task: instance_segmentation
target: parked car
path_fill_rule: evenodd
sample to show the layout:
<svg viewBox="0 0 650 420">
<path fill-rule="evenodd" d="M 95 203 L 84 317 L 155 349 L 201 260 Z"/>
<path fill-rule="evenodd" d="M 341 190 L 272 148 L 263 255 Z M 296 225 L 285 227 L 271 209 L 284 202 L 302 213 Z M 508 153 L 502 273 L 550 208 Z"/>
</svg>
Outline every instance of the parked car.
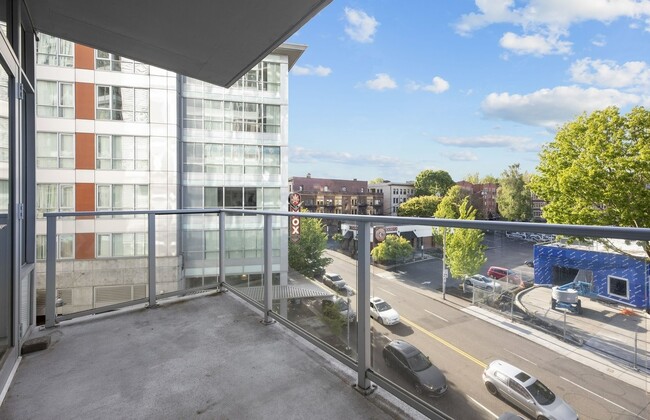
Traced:
<svg viewBox="0 0 650 420">
<path fill-rule="evenodd" d="M 397 311 L 394 309 L 386 302 L 382 299 L 377 297 L 370 297 L 370 317 L 376 320 L 383 325 L 394 325 L 400 322 L 400 317 Z"/>
<path fill-rule="evenodd" d="M 356 321 L 356 313 L 353 309 L 349 307 L 347 300 L 343 298 L 335 296 L 329 299 L 324 299 L 321 304 L 324 310 L 328 305 L 334 305 L 341 314 L 345 320 L 346 317 L 350 322 Z"/>
<path fill-rule="evenodd" d="M 500 396 L 537 420 L 577 420 L 578 416 L 575 410 L 561 398 L 557 396 L 539 380 L 516 367 L 500 360 L 495 360 L 487 366 L 482 375 L 486 387 L 493 396 Z"/>
<path fill-rule="evenodd" d="M 444 375 L 421 351 L 411 344 L 401 340 L 395 340 L 387 344 L 384 348 L 382 354 L 385 363 L 387 367 L 394 370 L 405 380 L 414 386 L 416 393 L 435 397 L 443 395 L 448 389 L 447 382 Z"/>
<path fill-rule="evenodd" d="M 463 290 L 466 292 L 470 292 L 475 288 L 483 290 L 490 292 L 494 291 L 498 293 L 502 288 L 501 284 L 491 278 L 484 276 L 480 274 L 476 274 L 472 276 L 467 276 L 463 281 Z"/>
<path fill-rule="evenodd" d="M 352 291 L 340 275 L 333 273 L 325 273 L 323 276 L 323 283 L 327 286 L 336 291 L 336 292 L 345 296 L 350 296 L 353 294 Z"/>
<path fill-rule="evenodd" d="M 495 266 L 490 266 L 487 272 L 487 276 L 496 279 L 503 279 L 503 281 L 507 281 L 509 283 L 513 283 L 517 284 L 521 283 L 521 278 L 518 273 L 512 270 L 506 268 Z"/>
<path fill-rule="evenodd" d="M 534 261 L 532 260 L 527 260 L 523 263 L 527 266 L 531 268 L 534 268 Z"/>
</svg>

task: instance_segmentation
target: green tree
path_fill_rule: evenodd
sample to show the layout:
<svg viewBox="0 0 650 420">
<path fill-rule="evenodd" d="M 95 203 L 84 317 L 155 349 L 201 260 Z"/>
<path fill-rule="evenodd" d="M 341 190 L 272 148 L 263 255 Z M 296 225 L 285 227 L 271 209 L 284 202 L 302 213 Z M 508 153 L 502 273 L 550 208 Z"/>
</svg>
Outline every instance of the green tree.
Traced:
<svg viewBox="0 0 650 420">
<path fill-rule="evenodd" d="M 453 219 L 458 219 L 460 216 L 460 207 L 464 200 L 468 197 L 466 192 L 462 190 L 459 186 L 455 185 L 448 190 L 446 194 L 441 200 L 434 215 L 436 218 Z"/>
<path fill-rule="evenodd" d="M 332 262 L 332 258 L 324 257 L 323 254 L 327 244 L 327 235 L 324 231 L 324 227 L 322 219 L 312 218 L 300 218 L 300 236 L 298 242 L 289 241 L 288 254 L 288 261 L 290 267 L 308 277 L 312 277 L 319 273 L 323 272 L 324 268 Z"/>
<path fill-rule="evenodd" d="M 373 179 L 367 182 L 370 184 L 379 184 L 387 181 L 380 177 L 376 177 L 378 178 Z"/>
<path fill-rule="evenodd" d="M 520 164 L 512 164 L 501 174 L 500 181 L 500 185 L 497 191 L 497 202 L 500 214 L 505 218 L 509 220 L 517 220 L 526 221 L 532 219 L 531 193 L 525 182 L 525 178 L 529 175 L 520 173 Z"/>
<path fill-rule="evenodd" d="M 371 250 L 371 255 L 375 260 L 380 262 L 397 261 L 412 255 L 413 248 L 409 241 L 401 236 L 391 234 L 386 236 L 385 240 Z"/>
<path fill-rule="evenodd" d="M 484 184 L 489 183 L 499 184 L 499 179 L 491 175 L 487 175 L 482 178 L 480 183 Z"/>
<path fill-rule="evenodd" d="M 618 108 L 610 107 L 603 110 L 580 116 L 560 128 L 553 141 L 543 148 L 536 174 L 530 184 L 531 191 L 548 203 L 543 210 L 543 216 L 551 223 L 618 226 L 650 228 L 650 191 L 647 186 L 650 182 L 650 111 L 638 106 L 625 115 L 621 115 Z M 650 245 L 647 241 L 642 245 L 650 257 Z"/>
<path fill-rule="evenodd" d="M 441 170 L 435 171 L 427 169 L 419 173 L 416 177 L 414 184 L 416 196 L 431 195 L 435 195 L 441 197 L 445 195 L 449 189 L 455 185 L 455 183 L 448 172 Z"/>
<path fill-rule="evenodd" d="M 400 205 L 397 212 L 398 216 L 409 217 L 432 217 L 436 211 L 441 199 L 440 197 L 433 195 L 425 196 L 412 197 Z"/>
<path fill-rule="evenodd" d="M 452 232 L 447 231 L 446 248 L 446 263 L 449 267 L 452 277 L 459 278 L 466 275 L 472 275 L 477 273 L 481 267 L 487 260 L 485 253 L 486 247 L 483 243 L 484 233 L 478 229 L 455 228 Z M 459 219 L 468 220 L 474 220 L 476 215 L 476 210 L 471 207 L 466 197 L 459 207 Z"/>
<path fill-rule="evenodd" d="M 473 173 L 470 173 L 465 176 L 464 179 L 466 181 L 473 184 L 479 184 L 480 182 L 479 173 L 477 172 Z"/>
</svg>

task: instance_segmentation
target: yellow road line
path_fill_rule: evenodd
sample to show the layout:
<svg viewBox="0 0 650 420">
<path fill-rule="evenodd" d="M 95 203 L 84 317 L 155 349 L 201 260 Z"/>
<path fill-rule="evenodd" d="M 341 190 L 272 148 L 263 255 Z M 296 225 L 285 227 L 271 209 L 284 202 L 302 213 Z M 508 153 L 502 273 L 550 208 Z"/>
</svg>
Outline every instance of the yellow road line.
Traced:
<svg viewBox="0 0 650 420">
<path fill-rule="evenodd" d="M 487 368 L 487 364 L 478 359 L 457 347 L 447 341 L 425 329 L 417 324 L 407 319 L 400 315 L 401 321 L 425 334 L 454 351 L 472 361 L 477 364 L 483 368 Z"/>
</svg>

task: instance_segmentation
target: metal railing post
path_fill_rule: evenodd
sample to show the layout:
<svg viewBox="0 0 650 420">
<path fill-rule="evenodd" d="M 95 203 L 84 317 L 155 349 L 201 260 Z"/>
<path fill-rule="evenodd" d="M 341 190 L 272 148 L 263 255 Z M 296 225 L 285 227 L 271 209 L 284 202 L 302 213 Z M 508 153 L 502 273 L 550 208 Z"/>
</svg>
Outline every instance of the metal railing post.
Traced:
<svg viewBox="0 0 650 420">
<path fill-rule="evenodd" d="M 263 296 L 264 310 L 264 317 L 261 322 L 266 326 L 275 322 L 269 315 L 272 310 L 272 297 L 273 292 L 272 285 L 272 215 L 264 215 L 264 280 Z"/>
<path fill-rule="evenodd" d="M 371 393 L 374 389 L 370 381 L 367 376 L 367 372 L 371 367 L 370 319 L 369 309 L 370 293 L 370 223 L 365 221 L 358 224 L 357 282 L 357 314 L 358 312 L 357 324 L 358 380 L 356 386 L 357 390 L 366 394 Z"/>
<path fill-rule="evenodd" d="M 46 233 L 46 308 L 45 313 L 46 317 L 45 324 L 45 328 L 50 328 L 55 326 L 56 314 L 56 259 L 57 255 L 56 238 L 56 216 L 47 216 Z"/>
<path fill-rule="evenodd" d="M 149 308 L 156 307 L 156 261 L 155 242 L 156 234 L 155 219 L 156 215 L 153 213 L 148 213 L 148 272 L 149 294 Z"/>
<path fill-rule="evenodd" d="M 219 289 L 220 291 L 225 282 L 225 242 L 226 220 L 226 214 L 222 210 L 219 214 L 219 230 L 218 237 L 219 253 L 218 251 L 219 259 Z"/>
</svg>

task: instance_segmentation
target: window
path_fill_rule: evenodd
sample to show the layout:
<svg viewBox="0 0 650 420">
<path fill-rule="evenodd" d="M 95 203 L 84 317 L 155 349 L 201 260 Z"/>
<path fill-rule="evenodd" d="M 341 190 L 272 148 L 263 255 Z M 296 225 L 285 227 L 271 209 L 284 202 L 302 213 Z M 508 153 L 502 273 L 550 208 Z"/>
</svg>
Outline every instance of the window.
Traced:
<svg viewBox="0 0 650 420">
<path fill-rule="evenodd" d="M 209 131 L 223 131 L 224 127 L 224 115 L 223 110 L 224 106 L 224 102 L 215 100 L 190 98 L 186 98 L 183 110 L 183 122 L 185 128 L 196 129 L 201 129 Z"/>
<path fill-rule="evenodd" d="M 96 140 L 96 169 L 127 170 L 149 170 L 149 138 L 137 136 L 97 135 Z"/>
<path fill-rule="evenodd" d="M 97 101 L 96 118 L 100 120 L 112 120 L 132 122 L 149 122 L 149 89 L 127 87 L 107 86 L 97 85 Z"/>
<path fill-rule="evenodd" d="M 608 294 L 626 299 L 629 299 L 629 283 L 627 279 L 617 277 L 613 276 L 608 276 L 607 280 L 608 290 Z"/>
<path fill-rule="evenodd" d="M 37 115 L 41 117 L 49 117 L 74 118 L 74 99 L 73 84 L 53 81 L 45 81 L 39 80 L 37 83 L 36 100 L 37 104 Z"/>
<path fill-rule="evenodd" d="M 41 33 L 39 35 L 39 40 L 36 45 L 37 51 L 37 64 L 41 65 L 65 67 L 74 67 L 74 58 L 73 54 L 74 50 L 74 43 Z"/>
<path fill-rule="evenodd" d="M 0 162 L 9 162 L 9 155 L 8 124 L 8 118 L 0 116 Z"/>
<path fill-rule="evenodd" d="M 261 62 L 240 79 L 233 87 L 247 89 L 274 92 L 279 92 L 280 88 L 280 63 Z"/>
<path fill-rule="evenodd" d="M 59 212 L 74 211 L 74 185 L 70 184 L 37 184 L 37 191 L 36 203 L 37 211 L 37 217 L 43 217 L 43 213 L 61 211 Z"/>
<path fill-rule="evenodd" d="M 96 234 L 96 250 L 97 257 L 123 257 L 146 256 L 148 252 L 148 239 L 146 233 L 109 233 L 105 234 Z"/>
<path fill-rule="evenodd" d="M 70 133 L 60 133 L 38 132 L 36 139 L 36 156 L 38 168 L 66 168 L 73 169 L 75 166 L 75 153 L 74 134 Z"/>
<path fill-rule="evenodd" d="M 223 187 L 218 187 L 185 186 L 187 187 L 183 187 L 183 197 L 184 201 L 183 206 L 185 208 L 219 208 L 223 207 Z"/>
<path fill-rule="evenodd" d="M 117 184 L 107 185 L 101 185 L 97 184 L 97 211 L 104 211 L 137 210 L 145 210 L 149 208 L 149 189 L 148 185 Z"/>
<path fill-rule="evenodd" d="M 145 64 L 113 54 L 97 50 L 95 52 L 96 57 L 95 62 L 96 70 L 101 70 L 127 73 L 142 74 L 149 74 L 149 66 Z"/>
<path fill-rule="evenodd" d="M 58 259 L 69 259 L 74 258 L 74 234 L 61 234 L 57 236 L 57 249 Z M 46 235 L 36 235 L 36 260 L 46 260 Z"/>
</svg>

